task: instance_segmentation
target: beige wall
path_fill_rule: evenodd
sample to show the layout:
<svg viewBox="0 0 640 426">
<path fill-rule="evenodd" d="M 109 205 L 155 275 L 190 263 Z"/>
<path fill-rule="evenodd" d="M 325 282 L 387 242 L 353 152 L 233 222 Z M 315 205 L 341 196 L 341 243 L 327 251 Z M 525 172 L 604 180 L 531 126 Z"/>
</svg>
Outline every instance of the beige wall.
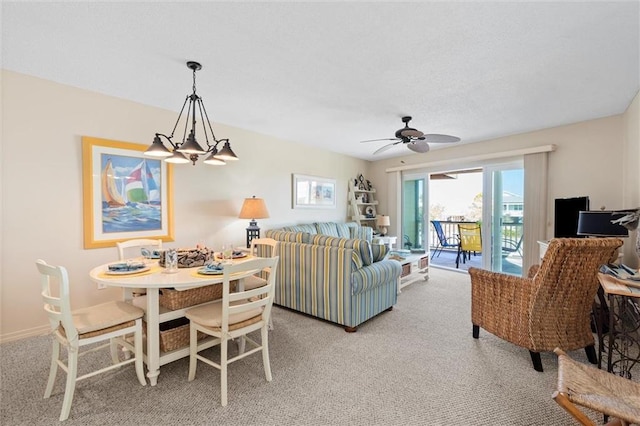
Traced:
<svg viewBox="0 0 640 426">
<path fill-rule="evenodd" d="M 243 244 L 247 222 L 236 218 L 244 198 L 253 195 L 265 198 L 272 218 L 258 221 L 263 230 L 287 224 L 324 220 L 345 221 L 347 216 L 347 181 L 362 172 L 378 189 L 379 212 L 389 213 L 386 168 L 402 165 L 441 161 L 547 144 L 558 145 L 549 160 L 549 199 L 578 195 L 589 195 L 594 208 L 603 205 L 612 208 L 640 206 L 640 102 L 637 95 L 628 110 L 622 115 L 492 140 L 482 144 L 464 145 L 372 163 L 227 126 L 215 125 L 217 136 L 231 139 L 233 148 L 241 160 L 221 168 L 198 165 L 180 165 L 174 168 L 175 242 L 167 245 L 177 247 L 191 246 L 200 241 L 212 246 L 228 242 Z M 113 260 L 116 256 L 116 248 L 84 250 L 83 245 L 81 136 L 87 135 L 148 145 L 156 131 L 167 132 L 176 119 L 176 112 L 158 109 L 10 72 L 4 70 L 1 75 L 2 119 L 0 201 L 0 220 L 2 224 L 0 260 L 0 340 L 5 341 L 45 332 L 47 327 L 39 296 L 39 280 L 33 263 L 38 257 L 68 268 L 73 287 L 72 301 L 75 308 L 119 297 L 117 289 L 98 290 L 87 278 L 90 267 Z M 337 178 L 337 210 L 292 210 L 291 205 L 291 176 L 292 172 Z M 215 108 L 209 106 L 211 117 L 215 121 Z M 398 222 L 392 217 L 392 233 Z M 549 222 L 548 232 L 551 237 L 553 224 Z M 553 217 L 551 205 L 548 217 Z"/>
<path fill-rule="evenodd" d="M 635 100 L 626 112 L 620 115 L 491 140 L 478 144 L 461 145 L 442 149 L 437 149 L 425 154 L 409 154 L 405 156 L 373 163 L 370 169 L 370 179 L 374 182 L 387 182 L 386 169 L 410 165 L 425 164 L 426 168 L 432 163 L 449 162 L 445 165 L 430 167 L 430 171 L 450 170 L 466 165 L 465 161 L 477 156 L 553 144 L 557 149 L 549 154 L 549 176 L 547 220 L 547 237 L 553 237 L 553 200 L 557 198 L 588 195 L 593 210 L 603 206 L 613 209 L 639 205 L 638 189 L 640 185 L 638 160 L 640 140 L 638 136 L 638 95 Z M 389 197 L 387 185 L 379 185 L 380 211 L 389 211 L 393 216 L 393 209 L 385 203 Z M 633 265 L 636 261 L 627 247 L 635 240 L 631 238 L 625 241 L 626 262 Z M 391 233 L 397 233 L 398 220 L 392 216 Z M 466 159 L 458 161 L 452 159 Z"/>
<path fill-rule="evenodd" d="M 623 207 L 628 208 L 635 208 L 640 207 L 640 91 L 635 97 L 631 104 L 623 116 L 624 145 L 623 152 Z M 632 244 L 625 244 L 625 259 L 631 259 L 635 258 L 635 250 Z M 630 242 L 636 241 L 638 230 L 630 234 Z"/>
<path fill-rule="evenodd" d="M 2 169 L 1 297 L 1 325 L 0 338 L 4 341 L 43 332 L 47 323 L 41 304 L 39 279 L 33 262 L 38 258 L 68 267 L 72 287 L 72 304 L 76 308 L 119 297 L 118 289 L 99 290 L 87 278 L 91 267 L 116 259 L 116 247 L 84 250 L 83 245 L 83 222 L 81 136 L 85 135 L 149 145 L 155 132 L 169 132 L 178 112 L 162 110 L 3 70 L 2 75 L 2 142 L 0 154 Z M 243 199 L 254 195 L 265 198 L 271 217 L 258 222 L 263 230 L 287 224 L 326 220 L 345 221 L 347 217 L 347 180 L 366 172 L 369 162 L 227 126 L 215 125 L 216 136 L 229 139 L 240 161 L 223 167 L 180 165 L 174 167 L 174 201 L 175 241 L 167 246 L 188 247 L 202 241 L 213 247 L 228 242 L 244 245 L 248 221 L 237 218 Z M 332 210 L 292 210 L 291 205 L 291 176 L 294 172 L 337 179 L 337 208 Z M 215 105 L 208 106 L 211 117 L 215 121 Z"/>
</svg>

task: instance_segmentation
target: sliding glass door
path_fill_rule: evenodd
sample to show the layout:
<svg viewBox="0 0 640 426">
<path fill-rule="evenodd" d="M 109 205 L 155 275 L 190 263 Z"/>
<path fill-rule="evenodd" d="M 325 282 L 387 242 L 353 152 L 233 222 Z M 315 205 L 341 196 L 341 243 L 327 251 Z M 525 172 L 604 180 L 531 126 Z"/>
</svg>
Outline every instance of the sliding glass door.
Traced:
<svg viewBox="0 0 640 426">
<path fill-rule="evenodd" d="M 427 175 L 422 174 L 418 175 L 408 175 L 403 178 L 402 187 L 402 236 L 398 236 L 398 247 L 405 249 L 424 252 L 428 248 L 425 222 L 427 221 L 425 209 L 428 204 L 427 199 Z"/>
<path fill-rule="evenodd" d="M 451 241 L 455 241 L 458 223 L 481 223 L 482 241 L 482 253 L 476 253 L 464 265 L 457 259 L 455 246 L 438 253 L 432 260 L 433 265 L 462 270 L 472 266 L 518 275 L 522 273 L 524 206 L 524 176 L 522 161 L 494 165 L 476 165 L 472 167 L 404 174 L 402 181 L 402 241 L 399 236 L 399 248 L 415 250 L 434 250 L 442 245 L 429 221 L 439 221 L 444 234 Z"/>
<path fill-rule="evenodd" d="M 524 173 L 521 162 L 500 165 L 488 166 L 483 168 L 483 239 L 487 243 L 483 249 L 483 256 L 487 256 L 488 260 L 485 264 L 493 271 L 502 272 L 518 275 L 522 275 L 523 245 L 523 235 L 525 215 L 524 206 Z"/>
</svg>

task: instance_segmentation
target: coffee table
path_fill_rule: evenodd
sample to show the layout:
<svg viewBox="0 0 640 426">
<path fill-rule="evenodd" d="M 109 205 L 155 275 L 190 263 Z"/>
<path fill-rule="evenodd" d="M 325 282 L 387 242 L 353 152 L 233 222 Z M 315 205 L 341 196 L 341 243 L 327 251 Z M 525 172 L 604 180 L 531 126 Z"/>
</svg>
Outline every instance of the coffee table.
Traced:
<svg viewBox="0 0 640 426">
<path fill-rule="evenodd" d="M 429 269 L 429 262 L 430 256 L 428 252 L 420 253 L 402 254 L 403 260 L 397 259 L 401 264 L 402 271 L 398 281 L 398 294 L 401 294 L 401 289 L 413 282 L 410 278 L 417 272 L 424 274 L 424 279 L 425 281 L 429 279 L 428 271 Z M 392 252 L 391 256 L 393 256 Z"/>
</svg>

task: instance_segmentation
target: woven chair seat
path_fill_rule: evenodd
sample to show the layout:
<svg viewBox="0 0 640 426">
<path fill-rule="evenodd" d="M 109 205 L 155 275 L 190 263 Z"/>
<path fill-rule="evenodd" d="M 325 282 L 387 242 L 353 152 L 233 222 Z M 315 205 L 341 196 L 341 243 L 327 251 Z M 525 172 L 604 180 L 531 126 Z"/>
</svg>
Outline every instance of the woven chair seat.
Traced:
<svg viewBox="0 0 640 426">
<path fill-rule="evenodd" d="M 573 409 L 578 410 L 575 406 L 569 408 L 564 406 L 562 398 L 566 398 L 570 403 L 579 405 L 625 421 L 629 423 L 640 424 L 640 384 L 614 374 L 577 362 L 569 357 L 561 350 L 556 348 L 554 352 L 558 355 L 558 380 L 557 391 L 554 395 L 554 399 L 575 417 Z"/>
</svg>

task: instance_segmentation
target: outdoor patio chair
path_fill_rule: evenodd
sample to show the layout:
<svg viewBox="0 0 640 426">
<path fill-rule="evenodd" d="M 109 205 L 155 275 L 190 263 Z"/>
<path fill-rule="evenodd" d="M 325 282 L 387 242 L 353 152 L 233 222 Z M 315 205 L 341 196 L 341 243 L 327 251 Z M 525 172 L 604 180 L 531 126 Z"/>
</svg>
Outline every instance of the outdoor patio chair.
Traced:
<svg viewBox="0 0 640 426">
<path fill-rule="evenodd" d="M 458 246 L 458 251 L 456 259 L 456 268 L 459 267 L 460 258 L 462 257 L 463 263 L 466 263 L 466 259 L 471 257 L 471 253 L 475 254 L 482 251 L 482 243 L 481 228 L 480 224 L 475 223 L 473 224 L 458 224 L 458 237 L 460 242 Z"/>
<path fill-rule="evenodd" d="M 502 245 L 502 252 L 505 256 L 511 253 L 517 253 L 522 257 L 522 249 L 523 235 L 516 241 L 515 239 L 504 237 Z"/>
<path fill-rule="evenodd" d="M 459 239 L 457 234 L 451 237 L 447 237 L 441 225 L 440 221 L 434 220 L 430 221 L 433 226 L 436 233 L 438 239 L 437 244 L 432 254 L 431 259 L 433 259 L 436 254 L 439 256 L 443 249 L 448 248 L 453 248 L 458 249 L 459 245 Z"/>
</svg>

